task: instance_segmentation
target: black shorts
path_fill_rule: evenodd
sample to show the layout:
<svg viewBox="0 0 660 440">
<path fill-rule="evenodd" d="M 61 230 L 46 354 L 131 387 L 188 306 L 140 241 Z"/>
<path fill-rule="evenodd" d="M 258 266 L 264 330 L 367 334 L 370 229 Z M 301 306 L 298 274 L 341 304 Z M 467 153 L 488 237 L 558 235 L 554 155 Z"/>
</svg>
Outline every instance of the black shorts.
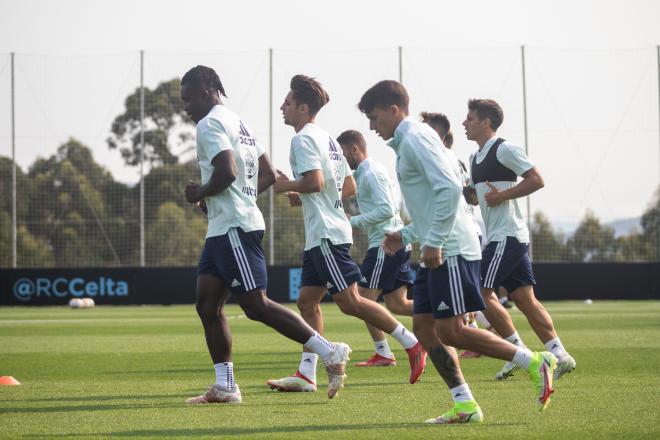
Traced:
<svg viewBox="0 0 660 440">
<path fill-rule="evenodd" d="M 345 289 L 362 278 L 359 268 L 349 255 L 350 244 L 343 244 L 335 245 L 326 239 L 322 239 L 321 245 L 310 249 L 304 252 L 301 279 L 301 287 L 310 286 L 325 286 L 331 295 L 339 292 Z"/>
<path fill-rule="evenodd" d="M 507 237 L 504 241 L 488 243 L 482 253 L 481 276 L 481 286 L 487 288 L 493 289 L 501 286 L 505 288 L 508 292 L 512 292 L 519 287 L 536 284 L 528 252 L 529 243 L 521 243 L 514 237 Z"/>
<path fill-rule="evenodd" d="M 265 258 L 261 242 L 265 231 L 244 232 L 241 228 L 231 228 L 227 234 L 207 238 L 198 265 L 198 275 L 207 274 L 213 275 L 223 280 L 232 293 L 241 293 L 254 290 L 265 290 L 268 282 Z"/>
<path fill-rule="evenodd" d="M 485 309 L 485 305 L 482 298 L 479 285 L 479 270 L 480 260 L 469 261 L 460 256 L 447 257 L 442 265 L 434 269 L 427 269 L 420 266 L 413 288 L 413 314 L 433 314 L 434 318 L 439 319 L 462 315 L 466 313 Z"/>
<path fill-rule="evenodd" d="M 372 289 L 380 289 L 384 295 L 396 290 L 402 286 L 412 285 L 414 281 L 414 276 L 410 266 L 410 260 L 411 252 L 405 248 L 398 251 L 394 256 L 387 256 L 381 247 L 369 248 L 363 262 L 361 271 L 363 276 L 359 283 L 361 287 Z"/>
</svg>

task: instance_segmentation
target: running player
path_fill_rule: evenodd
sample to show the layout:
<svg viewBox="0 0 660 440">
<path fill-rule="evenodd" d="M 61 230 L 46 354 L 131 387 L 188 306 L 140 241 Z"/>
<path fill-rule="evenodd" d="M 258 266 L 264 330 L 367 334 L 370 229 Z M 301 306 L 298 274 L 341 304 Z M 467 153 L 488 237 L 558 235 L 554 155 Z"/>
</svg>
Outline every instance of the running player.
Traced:
<svg viewBox="0 0 660 440">
<path fill-rule="evenodd" d="M 404 226 L 399 215 L 392 182 L 384 167 L 369 157 L 366 142 L 361 133 L 355 130 L 346 130 L 337 139 L 345 158 L 353 173 L 356 183 L 356 193 L 360 215 L 351 216 L 349 220 L 354 228 L 364 229 L 368 235 L 368 249 L 361 268 L 363 277 L 358 283 L 358 289 L 361 296 L 376 301 L 381 294 L 389 311 L 399 315 L 412 316 L 412 301 L 407 299 L 408 286 L 412 285 L 414 279 L 410 266 L 410 249 L 402 249 L 394 256 L 387 256 L 381 246 L 386 231 L 400 230 Z M 368 360 L 356 364 L 356 366 L 396 366 L 396 361 L 384 333 L 369 323 L 365 323 L 374 342 L 375 352 Z"/>
<path fill-rule="evenodd" d="M 464 185 L 468 185 L 470 180 L 468 169 L 464 162 L 454 155 L 452 149 L 454 138 L 451 129 L 451 125 L 447 116 L 443 113 L 421 112 L 420 115 L 421 121 L 429 125 L 438 134 L 451 160 L 457 162 L 459 166 L 459 181 Z M 479 225 L 474 208 L 472 204 L 467 203 L 466 208 L 469 215 L 474 221 L 480 245 L 482 241 L 481 227 Z M 464 323 L 474 328 L 478 328 L 476 316 L 481 314 L 480 318 L 486 319 L 481 311 L 475 312 L 464 315 Z M 469 350 L 465 350 L 459 355 L 459 359 L 464 358 L 475 358 L 482 357 L 480 353 L 474 352 Z"/>
<path fill-rule="evenodd" d="M 437 134 L 427 125 L 408 117 L 408 95 L 404 87 L 396 81 L 381 81 L 365 92 L 357 106 L 370 120 L 370 127 L 390 145 L 397 155 L 396 168 L 399 182 L 412 222 L 400 231 L 386 234 L 383 246 L 390 255 L 414 241 L 419 241 L 421 248 L 421 266 L 413 287 L 414 314 L 413 325 L 417 336 L 428 352 L 436 368 L 450 389 L 454 403 L 453 408 L 438 417 L 426 421 L 435 424 L 482 422 L 483 414 L 463 377 L 454 349 L 449 346 L 477 351 L 489 356 L 512 361 L 528 371 L 536 390 L 536 399 L 541 409 L 546 408 L 552 392 L 553 372 L 556 366 L 556 358 L 549 352 L 534 352 L 516 346 L 490 333 L 465 326 L 462 321 L 464 313 L 484 309 L 479 287 L 479 263 L 481 254 L 474 223 L 467 215 L 456 163 L 450 160 Z M 436 332 L 444 343 L 437 343 Z"/>
<path fill-rule="evenodd" d="M 241 394 L 234 377 L 232 357 L 232 338 L 223 308 L 232 292 L 248 318 L 259 321 L 301 344 L 322 358 L 329 378 L 328 393 L 330 398 L 343 384 L 345 367 L 350 349 L 346 344 L 327 341 L 289 309 L 268 299 L 265 293 L 267 283 L 266 266 L 261 242 L 265 227 L 263 217 L 256 203 L 257 195 L 272 185 L 275 180 L 275 173 L 264 150 L 251 134 L 249 128 L 238 116 L 223 105 L 220 96 L 226 96 L 222 83 L 215 70 L 204 66 L 195 66 L 184 75 L 181 82 L 181 97 L 186 112 L 197 125 L 196 132 L 197 155 L 201 173 L 201 185 L 189 181 L 185 188 L 186 201 L 204 208 L 208 214 L 208 230 L 198 269 L 196 292 L 196 308 L 204 329 L 207 346 L 215 368 L 216 382 L 203 395 L 186 400 L 190 404 L 225 403 L 241 403 Z"/>
<path fill-rule="evenodd" d="M 479 149 L 470 161 L 472 184 L 485 222 L 487 238 L 481 268 L 482 295 L 487 305 L 484 313 L 500 335 L 508 335 L 506 339 L 519 345 L 524 346 L 508 314 L 493 291 L 498 285 L 504 287 L 518 308 L 527 318 L 530 325 L 547 349 L 558 358 L 558 367 L 555 373 L 556 379 L 576 368 L 576 362 L 563 346 L 556 332 L 550 314 L 536 298 L 534 292 L 535 281 L 528 253 L 529 241 L 529 232 L 517 201 L 543 187 L 544 183 L 539 170 L 526 156 L 523 149 L 497 137 L 497 130 L 503 122 L 503 111 L 495 101 L 487 99 L 473 99 L 468 102 L 468 113 L 464 125 L 467 139 L 477 142 Z M 507 363 L 495 378 L 504 379 L 512 375 L 516 365 Z M 516 183 L 519 175 L 524 179 Z"/>
<path fill-rule="evenodd" d="M 409 382 L 416 383 L 424 370 L 426 354 L 413 333 L 409 331 L 378 303 L 361 297 L 358 292 L 357 283 L 362 277 L 358 267 L 348 254 L 352 241 L 352 229 L 342 207 L 342 190 L 346 183 L 354 188 L 353 177 L 337 143 L 327 132 L 314 123 L 317 113 L 329 100 L 328 95 L 319 82 L 312 78 L 302 75 L 297 75 L 292 78 L 289 91 L 281 107 L 285 124 L 293 127 L 296 133 L 291 142 L 290 163 L 295 180 L 290 180 L 280 171 L 273 189 L 278 193 L 292 191 L 299 194 L 303 207 L 305 231 L 305 248 L 303 260 L 301 289 L 297 303 L 303 318 L 319 333 L 323 334 L 323 320 L 320 303 L 326 292 L 330 293 L 342 312 L 360 318 L 394 337 L 408 352 L 411 370 Z M 267 382 L 271 388 L 283 391 L 316 391 L 316 356 L 305 347 L 298 371 L 292 376 Z"/>
</svg>

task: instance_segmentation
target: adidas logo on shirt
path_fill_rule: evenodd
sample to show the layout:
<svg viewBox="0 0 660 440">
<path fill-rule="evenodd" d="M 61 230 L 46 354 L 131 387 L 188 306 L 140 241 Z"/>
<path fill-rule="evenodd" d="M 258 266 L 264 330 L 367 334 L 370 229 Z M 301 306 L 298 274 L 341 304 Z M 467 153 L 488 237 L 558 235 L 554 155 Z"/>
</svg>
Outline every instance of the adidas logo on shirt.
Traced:
<svg viewBox="0 0 660 440">
<path fill-rule="evenodd" d="M 241 285 L 241 283 L 236 279 L 235 278 L 232 282 L 231 287 L 236 287 Z"/>
<path fill-rule="evenodd" d="M 437 311 L 442 311 L 447 310 L 450 308 L 443 302 L 445 301 L 441 301 L 437 308 Z"/>
<path fill-rule="evenodd" d="M 326 287 L 329 289 L 335 287 L 329 282 L 327 282 Z"/>
<path fill-rule="evenodd" d="M 362 283 L 367 283 L 367 281 L 366 277 L 362 277 L 361 280 Z"/>
</svg>

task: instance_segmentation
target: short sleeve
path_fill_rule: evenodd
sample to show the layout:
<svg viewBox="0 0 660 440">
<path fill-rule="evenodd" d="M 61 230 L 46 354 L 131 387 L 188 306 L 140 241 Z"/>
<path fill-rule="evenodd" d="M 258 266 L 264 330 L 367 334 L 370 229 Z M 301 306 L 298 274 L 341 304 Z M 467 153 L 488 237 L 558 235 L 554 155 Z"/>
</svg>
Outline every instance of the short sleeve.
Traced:
<svg viewBox="0 0 660 440">
<path fill-rule="evenodd" d="M 345 158 L 342 154 L 343 179 L 344 178 L 345 179 L 348 177 L 353 175 L 353 170 L 351 170 L 351 169 Z"/>
<path fill-rule="evenodd" d="M 505 166 L 515 172 L 519 176 L 520 176 L 534 167 L 534 163 L 527 158 L 523 149 L 519 147 L 503 143 L 499 147 L 497 153 L 497 160 Z"/>
<path fill-rule="evenodd" d="M 470 154 L 469 160 L 467 166 L 468 170 L 467 175 L 468 173 L 468 179 L 465 185 L 473 189 L 475 188 L 471 175 L 473 161 L 475 157 L 476 153 L 475 154 L 474 152 Z"/>
<path fill-rule="evenodd" d="M 296 169 L 292 171 L 297 175 L 299 175 L 312 170 L 321 170 L 321 158 L 317 147 L 313 140 L 309 137 L 304 135 L 300 135 L 292 138 L 292 153 L 294 157 Z"/>
<path fill-rule="evenodd" d="M 263 146 L 259 141 L 256 141 L 256 145 L 255 146 L 257 154 L 257 157 L 261 157 L 265 152 L 266 154 L 266 150 Z"/>
<path fill-rule="evenodd" d="M 219 121 L 210 118 L 206 120 L 205 125 L 202 129 L 198 131 L 198 138 L 197 140 L 209 162 L 222 151 L 233 149 L 232 145 L 224 127 Z"/>
</svg>

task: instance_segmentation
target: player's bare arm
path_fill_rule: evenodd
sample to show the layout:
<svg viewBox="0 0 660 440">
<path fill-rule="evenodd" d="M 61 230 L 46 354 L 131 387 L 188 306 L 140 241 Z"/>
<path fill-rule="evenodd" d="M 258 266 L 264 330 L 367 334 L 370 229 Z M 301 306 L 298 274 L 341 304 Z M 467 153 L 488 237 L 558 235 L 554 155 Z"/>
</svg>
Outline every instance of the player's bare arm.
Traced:
<svg viewBox="0 0 660 440">
<path fill-rule="evenodd" d="M 469 186 L 464 186 L 463 189 L 463 195 L 467 203 L 473 206 L 478 206 L 478 199 L 477 194 L 475 189 Z"/>
<path fill-rule="evenodd" d="M 400 250 L 404 247 L 401 231 L 397 231 L 393 232 L 386 232 L 383 240 L 382 247 L 386 254 L 391 256 L 396 254 Z"/>
<path fill-rule="evenodd" d="M 422 249 L 421 262 L 424 263 L 424 266 L 429 269 L 434 269 L 438 267 L 443 264 L 442 257 L 442 249 L 426 245 Z"/>
<path fill-rule="evenodd" d="M 324 181 L 321 170 L 311 170 L 302 174 L 301 178 L 294 180 L 290 180 L 286 174 L 279 170 L 277 170 L 276 182 L 273 186 L 275 192 L 278 193 L 293 191 L 299 193 L 312 193 L 319 192 L 323 189 Z"/>
<path fill-rule="evenodd" d="M 228 188 L 235 180 L 238 173 L 232 150 L 226 150 L 217 154 L 212 161 L 212 165 L 214 166 L 214 170 L 208 182 L 202 185 L 196 183 L 191 181 L 186 185 L 185 192 L 186 198 L 189 203 L 196 203 L 203 199 L 217 194 Z"/>
<path fill-rule="evenodd" d="M 275 171 L 269 159 L 268 155 L 264 153 L 259 158 L 259 168 L 257 190 L 258 194 L 260 194 L 274 184 L 276 180 L 276 176 Z"/>
<path fill-rule="evenodd" d="M 342 189 L 342 196 L 341 194 L 342 199 L 346 199 L 348 198 L 356 195 L 356 184 L 355 180 L 353 176 L 347 176 L 344 180 L 344 181 Z"/>
<path fill-rule="evenodd" d="M 293 207 L 300 206 L 302 206 L 302 201 L 299 193 L 292 191 L 286 193 L 287 196 L 289 201 L 289 205 Z"/>
<path fill-rule="evenodd" d="M 517 184 L 509 189 L 500 191 L 493 185 L 489 182 L 485 182 L 491 190 L 484 195 L 487 205 L 489 206 L 496 206 L 504 201 L 524 197 L 544 187 L 544 180 L 536 166 L 534 167 L 522 174 L 523 179 Z"/>
</svg>

